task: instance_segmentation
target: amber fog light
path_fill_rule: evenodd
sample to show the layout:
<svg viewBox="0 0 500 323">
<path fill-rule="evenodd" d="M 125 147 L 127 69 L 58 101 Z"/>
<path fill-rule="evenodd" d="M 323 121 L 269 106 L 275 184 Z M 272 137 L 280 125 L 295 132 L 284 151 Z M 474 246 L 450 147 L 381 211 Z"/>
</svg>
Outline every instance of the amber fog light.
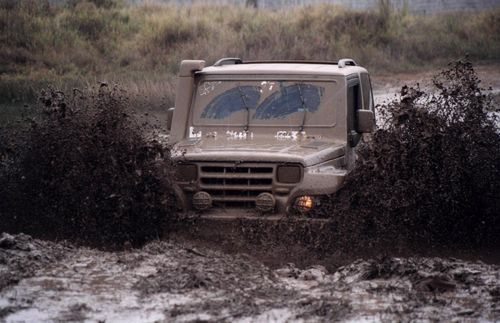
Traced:
<svg viewBox="0 0 500 323">
<path fill-rule="evenodd" d="M 283 183 L 296 183 L 300 182 L 301 178 L 302 169 L 300 166 L 296 165 L 285 165 L 281 166 L 278 166 L 277 173 L 277 178 L 278 182 Z"/>
<path fill-rule="evenodd" d="M 175 170 L 176 170 L 176 179 L 179 181 L 185 182 L 189 182 L 196 181 L 197 179 L 198 174 L 197 170 L 197 166 L 193 164 L 178 164 Z"/>
<path fill-rule="evenodd" d="M 295 201 L 295 206 L 297 210 L 303 212 L 307 212 L 311 210 L 315 205 L 315 201 L 313 197 L 311 196 L 299 196 Z"/>
</svg>

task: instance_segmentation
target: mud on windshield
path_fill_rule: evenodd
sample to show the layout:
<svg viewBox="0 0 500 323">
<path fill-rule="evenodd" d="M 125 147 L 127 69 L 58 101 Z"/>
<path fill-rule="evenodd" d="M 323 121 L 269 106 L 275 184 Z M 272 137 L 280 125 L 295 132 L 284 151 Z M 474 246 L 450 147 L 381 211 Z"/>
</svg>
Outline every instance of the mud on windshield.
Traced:
<svg viewBox="0 0 500 323">
<path fill-rule="evenodd" d="M 263 80 L 201 80 L 198 84 L 194 99 L 192 117 L 193 126 L 240 126 L 248 128 L 250 126 L 288 126 L 301 130 L 306 127 L 332 127 L 335 123 L 335 112 L 341 88 L 335 80 L 327 81 Z"/>
</svg>

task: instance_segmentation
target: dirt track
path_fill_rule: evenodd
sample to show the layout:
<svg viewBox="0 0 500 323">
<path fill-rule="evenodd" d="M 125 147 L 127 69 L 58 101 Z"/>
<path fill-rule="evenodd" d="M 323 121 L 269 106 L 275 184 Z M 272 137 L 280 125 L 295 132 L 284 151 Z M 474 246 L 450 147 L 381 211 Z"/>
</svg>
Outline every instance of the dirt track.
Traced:
<svg viewBox="0 0 500 323">
<path fill-rule="evenodd" d="M 10 285 L 0 290 L 0 319 L 7 322 L 40 321 L 104 321 L 108 322 L 201 321 L 274 322 L 297 321 L 336 321 L 450 320 L 493 321 L 500 319 L 500 267 L 479 262 L 467 262 L 451 258 L 395 258 L 358 260 L 329 274 L 321 265 L 301 270 L 291 265 L 273 270 L 244 254 L 231 255 L 175 242 L 153 242 L 141 249 L 114 253 L 43 242 L 22 235 L 15 236 L 0 248 L 0 277 L 3 282 L 13 269 L 22 275 L 22 268 L 37 268 L 24 273 L 27 277 L 19 281 L 9 280 Z M 15 267 L 21 262 L 24 267 Z"/>
</svg>

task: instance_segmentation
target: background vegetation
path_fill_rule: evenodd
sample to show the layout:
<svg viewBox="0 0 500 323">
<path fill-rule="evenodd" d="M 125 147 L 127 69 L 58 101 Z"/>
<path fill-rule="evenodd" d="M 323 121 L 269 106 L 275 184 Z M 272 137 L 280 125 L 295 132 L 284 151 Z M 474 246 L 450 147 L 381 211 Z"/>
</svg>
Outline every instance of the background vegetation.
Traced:
<svg viewBox="0 0 500 323">
<path fill-rule="evenodd" d="M 174 78 L 180 60 L 190 58 L 206 59 L 210 63 L 223 56 L 235 56 L 247 59 L 304 59 L 335 60 L 342 57 L 352 57 L 376 73 L 410 71 L 431 68 L 468 54 L 472 61 L 498 60 L 500 53 L 500 10 L 484 12 L 446 13 L 426 16 L 409 14 L 404 10 L 392 10 L 389 1 L 381 1 L 377 11 L 348 11 L 340 7 L 328 5 L 271 11 L 232 6 L 216 7 L 182 7 L 154 4 L 131 6 L 111 0 L 72 0 L 59 5 L 48 1 L 23 0 L 19 1 L 1 1 L 0 6 L 0 101 L 8 104 L 31 101 L 48 84 L 68 89 L 105 81 L 109 83 L 119 82 L 125 87 L 131 100 L 142 98 L 140 104 L 163 108 L 173 104 Z"/>
</svg>

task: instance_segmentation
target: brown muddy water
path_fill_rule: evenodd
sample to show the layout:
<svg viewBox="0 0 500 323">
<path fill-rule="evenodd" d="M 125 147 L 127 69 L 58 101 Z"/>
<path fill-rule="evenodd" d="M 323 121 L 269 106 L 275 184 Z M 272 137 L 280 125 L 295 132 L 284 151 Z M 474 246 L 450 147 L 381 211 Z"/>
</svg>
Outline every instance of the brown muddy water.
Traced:
<svg viewBox="0 0 500 323">
<path fill-rule="evenodd" d="M 271 227 L 242 225 L 229 236 L 215 238 L 201 235 L 197 218 L 179 217 L 169 179 L 172 172 L 168 148 L 144 135 L 156 132 L 134 122 L 126 112 L 129 103 L 119 90 L 102 86 L 94 91 L 67 96 L 51 89 L 41 96 L 40 113 L 21 129 L 0 128 L 0 232 L 9 231 L 0 235 L 0 321 L 19 322 L 87 321 L 94 322 L 199 322 L 226 321 L 230 322 L 433 321 L 500 321 L 500 220 L 499 216 L 500 144 L 494 104 L 480 89 L 477 76 L 469 63 L 457 62 L 431 80 L 433 90 L 423 90 L 417 86 L 404 87 L 395 101 L 378 108 L 382 117 L 379 129 L 360 151 L 358 166 L 348 179 L 346 187 L 326 200 L 317 215 L 327 219 L 324 226 L 313 229 L 292 217 Z"/>
</svg>

